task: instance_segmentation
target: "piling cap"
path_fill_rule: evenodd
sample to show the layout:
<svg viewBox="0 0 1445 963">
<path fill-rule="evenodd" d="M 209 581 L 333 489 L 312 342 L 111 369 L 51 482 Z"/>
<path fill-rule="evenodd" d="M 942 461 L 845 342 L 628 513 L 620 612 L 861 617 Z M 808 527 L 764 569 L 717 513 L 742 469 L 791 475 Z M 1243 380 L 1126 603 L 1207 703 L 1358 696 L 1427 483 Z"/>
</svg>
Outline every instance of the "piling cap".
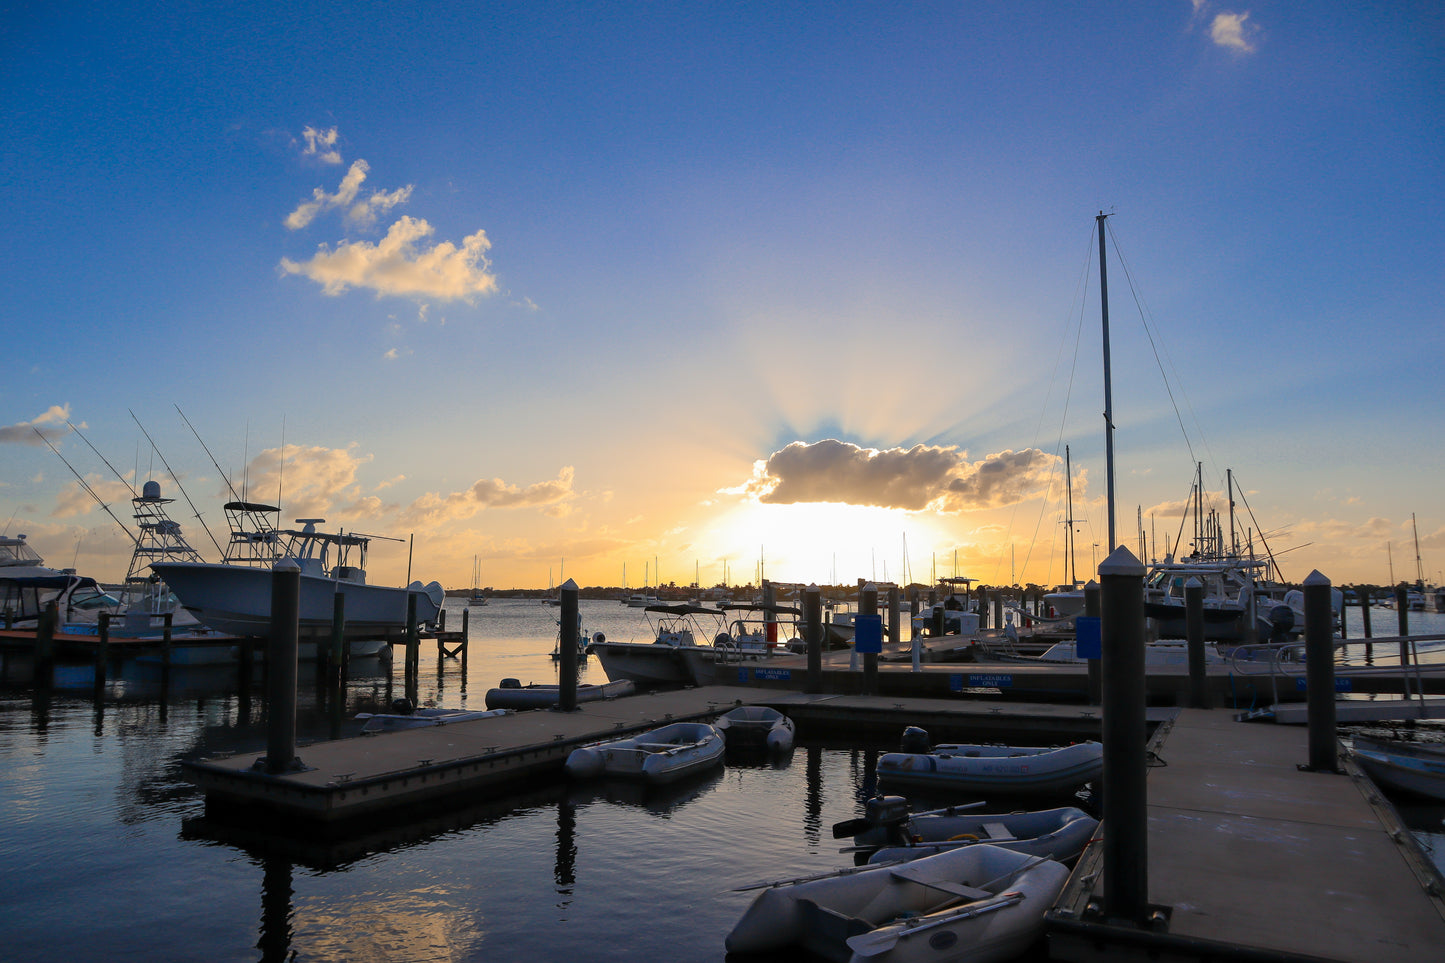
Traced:
<svg viewBox="0 0 1445 963">
<path fill-rule="evenodd" d="M 1306 587 L 1319 585 L 1328 586 L 1332 585 L 1329 579 L 1317 570 L 1313 570 L 1302 583 Z"/>
<path fill-rule="evenodd" d="M 1126 546 L 1121 545 L 1112 552 L 1099 566 L 1098 572 L 1101 577 L 1118 576 L 1142 578 L 1146 573 L 1145 567 Z"/>
<path fill-rule="evenodd" d="M 1204 587 L 1202 582 L 1197 575 L 1191 575 L 1185 583 L 1185 588 L 1187 589 L 1196 588 L 1201 589 Z"/>
<path fill-rule="evenodd" d="M 293 571 L 300 572 L 300 565 L 292 558 L 282 558 L 273 565 L 273 571 L 281 571 L 286 572 Z"/>
<path fill-rule="evenodd" d="M 815 594 L 820 593 L 820 587 L 815 583 L 811 583 L 803 589 L 805 593 L 813 593 Z"/>
<path fill-rule="evenodd" d="M 560 586 L 559 590 L 575 592 L 579 590 L 575 580 L 570 578 Z"/>
</svg>

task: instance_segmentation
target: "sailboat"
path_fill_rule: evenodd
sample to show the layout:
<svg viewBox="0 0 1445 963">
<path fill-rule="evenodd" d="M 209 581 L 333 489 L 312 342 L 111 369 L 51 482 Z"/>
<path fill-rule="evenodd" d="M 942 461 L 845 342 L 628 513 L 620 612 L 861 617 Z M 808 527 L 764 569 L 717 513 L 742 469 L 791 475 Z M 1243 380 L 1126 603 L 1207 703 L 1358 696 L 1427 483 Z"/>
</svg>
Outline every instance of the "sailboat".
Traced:
<svg viewBox="0 0 1445 963">
<path fill-rule="evenodd" d="M 488 605 L 488 600 L 484 590 L 480 586 L 480 566 L 478 557 L 474 555 L 473 576 L 473 588 L 467 603 L 469 607 L 478 607 Z"/>
</svg>

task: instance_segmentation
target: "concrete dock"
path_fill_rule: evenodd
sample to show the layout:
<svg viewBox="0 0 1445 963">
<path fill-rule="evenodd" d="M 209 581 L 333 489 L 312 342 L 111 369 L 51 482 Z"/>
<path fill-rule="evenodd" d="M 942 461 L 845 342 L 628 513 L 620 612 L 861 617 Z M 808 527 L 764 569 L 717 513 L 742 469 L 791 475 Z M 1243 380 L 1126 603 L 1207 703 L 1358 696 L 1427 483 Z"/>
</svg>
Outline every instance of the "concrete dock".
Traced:
<svg viewBox="0 0 1445 963">
<path fill-rule="evenodd" d="M 1101 846 L 1089 847 L 1047 921 L 1051 958 L 1078 963 L 1107 960 L 1245 960 L 1438 961 L 1445 957 L 1445 909 L 1439 876 L 1371 784 L 1340 751 L 1341 774 L 1300 771 L 1308 759 L 1308 733 L 1302 728 L 1236 722 L 1227 710 L 1184 710 L 1158 730 L 1152 745 L 1161 763 L 1148 772 L 1148 902 L 1168 909 L 1168 925 L 1155 929 L 1111 925 L 1104 912 Z"/>
</svg>

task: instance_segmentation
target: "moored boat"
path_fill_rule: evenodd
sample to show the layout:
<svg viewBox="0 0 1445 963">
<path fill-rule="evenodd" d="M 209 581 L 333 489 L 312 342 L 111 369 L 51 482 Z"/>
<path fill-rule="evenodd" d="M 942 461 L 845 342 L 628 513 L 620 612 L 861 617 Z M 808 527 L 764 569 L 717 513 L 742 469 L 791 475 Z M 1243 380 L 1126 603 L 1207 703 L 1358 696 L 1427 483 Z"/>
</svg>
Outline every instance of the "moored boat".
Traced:
<svg viewBox="0 0 1445 963">
<path fill-rule="evenodd" d="M 560 697 L 560 685 L 533 683 L 524 686 L 515 678 L 502 679 L 498 687 L 488 690 L 485 697 L 485 703 L 489 709 L 504 708 L 518 710 L 522 709 L 549 708 L 558 704 Z M 580 703 L 612 699 L 635 693 L 635 684 L 629 680 L 622 679 L 600 684 L 577 684 L 576 689 L 576 701 Z"/>
<path fill-rule="evenodd" d="M 506 715 L 510 709 L 477 710 L 433 708 L 420 708 L 412 709 L 407 705 L 393 705 L 399 711 L 391 713 L 358 713 L 355 718 L 363 721 L 362 733 L 367 734 L 415 728 L 432 727 Z M 407 700 L 397 700 L 403 703 Z"/>
<path fill-rule="evenodd" d="M 866 801 L 864 817 L 834 824 L 834 838 L 853 837 L 854 846 L 849 849 L 871 863 L 914 859 L 963 846 L 987 844 L 1067 863 L 1083 852 L 1099 822 L 1079 808 L 1065 807 L 1028 812 L 982 813 L 972 811 L 978 804 L 949 807 L 917 813 L 908 812 L 908 800 L 899 796 L 876 796 Z"/>
<path fill-rule="evenodd" d="M 165 561 L 150 566 L 171 588 L 186 609 L 211 629 L 239 636 L 266 636 L 270 627 L 272 568 L 281 559 L 293 560 L 300 568 L 299 634 L 304 638 L 330 637 L 335 613 L 335 595 L 343 595 L 346 639 L 399 639 L 406 632 L 410 598 L 414 599 L 417 624 L 434 622 L 446 595 L 440 584 L 414 582 L 406 588 L 367 584 L 364 565 L 367 548 L 373 536 L 318 531 L 316 525 L 324 519 L 297 519 L 304 526 L 298 530 L 277 530 L 269 523 L 276 507 L 236 501 L 225 505 L 233 536 L 226 560 L 218 563 Z"/>
<path fill-rule="evenodd" d="M 566 773 L 576 779 L 603 775 L 641 778 L 653 783 L 672 782 L 722 763 L 725 746 L 723 736 L 716 728 L 708 724 L 679 722 L 663 726 L 626 739 L 616 740 L 574 750 L 565 762 Z"/>
<path fill-rule="evenodd" d="M 725 939 L 729 953 L 758 953 L 799 946 L 833 961 L 966 961 L 981 963 L 1010 959 L 1024 952 L 1042 934 L 1043 916 L 1064 886 L 1069 870 L 1060 862 L 981 844 L 899 864 L 878 865 L 747 888 L 764 888 Z"/>
<path fill-rule="evenodd" d="M 713 725 L 722 733 L 729 748 L 749 748 L 780 752 L 785 752 L 793 748 L 795 729 L 793 721 L 778 710 L 763 706 L 739 706 L 721 715 Z"/>
<path fill-rule="evenodd" d="M 1377 785 L 1445 803 L 1445 745 L 1378 739 L 1356 734 L 1352 739 L 1352 757 Z"/>
<path fill-rule="evenodd" d="M 712 646 L 699 646 L 698 637 L 708 638 L 708 632 L 698 621 L 698 617 L 705 615 L 717 621 L 722 617 L 717 609 L 686 603 L 649 605 L 645 609 L 647 619 L 654 633 L 651 642 L 625 642 L 609 641 L 599 633 L 587 647 L 587 651 L 596 654 L 610 679 L 628 679 L 643 687 L 678 686 L 694 684 L 694 673 L 683 652 L 701 649 L 712 655 Z"/>
<path fill-rule="evenodd" d="M 962 744 L 928 745 L 927 733 L 915 727 L 905 730 L 901 752 L 882 754 L 877 765 L 878 778 L 889 785 L 938 790 L 954 790 L 988 797 L 998 795 L 1050 795 L 1070 792 L 1101 776 L 1103 768 L 1103 744 L 1093 741 L 1053 747 L 1019 747 L 1002 745 Z"/>
</svg>

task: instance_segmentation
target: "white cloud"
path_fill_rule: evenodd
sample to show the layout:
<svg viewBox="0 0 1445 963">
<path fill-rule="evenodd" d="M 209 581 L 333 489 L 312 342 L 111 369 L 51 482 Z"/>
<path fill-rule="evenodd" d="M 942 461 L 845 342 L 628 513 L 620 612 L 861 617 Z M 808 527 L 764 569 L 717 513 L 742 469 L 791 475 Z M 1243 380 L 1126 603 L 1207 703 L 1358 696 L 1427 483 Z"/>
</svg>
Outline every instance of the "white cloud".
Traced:
<svg viewBox="0 0 1445 963">
<path fill-rule="evenodd" d="M 507 483 L 499 478 L 478 480 L 468 489 L 443 495 L 428 493 L 420 497 L 401 513 L 401 522 L 410 524 L 431 525 L 468 518 L 483 510 L 505 508 L 535 508 L 550 516 L 559 517 L 568 513 L 576 496 L 573 489 L 574 471 L 572 465 L 561 468 L 556 479 L 523 487 Z"/>
<path fill-rule="evenodd" d="M 434 233 L 427 221 L 404 216 L 394 224 L 380 242 L 342 242 L 333 250 L 322 244 L 317 254 L 305 263 L 283 258 L 280 265 L 284 273 L 302 275 L 322 285 L 326 295 L 339 295 L 351 287 L 370 288 L 380 296 L 429 297 L 441 300 L 463 300 L 495 292 L 498 279 L 488 271 L 490 263 L 485 256 L 491 245 L 483 230 L 466 237 L 460 247 L 447 240 L 428 247 L 421 243 Z"/>
<path fill-rule="evenodd" d="M 1248 22 L 1250 14 L 1246 12 L 1241 14 L 1231 13 L 1221 13 L 1216 15 L 1212 21 L 1210 30 L 1211 38 L 1215 44 L 1242 53 L 1249 53 L 1256 50 L 1252 40 L 1257 30 Z"/>
<path fill-rule="evenodd" d="M 366 161 L 358 159 L 351 165 L 334 194 L 329 194 L 322 188 L 314 188 L 312 200 L 303 202 L 285 218 L 284 223 L 290 231 L 308 227 L 318 215 L 331 209 L 345 209 L 347 221 L 362 227 L 374 226 L 378 216 L 409 200 L 413 190 L 412 184 L 388 193 L 377 191 L 366 197 L 361 197 L 361 188 L 370 170 Z"/>
<path fill-rule="evenodd" d="M 1047 484 L 1049 472 L 1060 459 L 1037 449 L 998 452 L 976 462 L 968 462 L 966 452 L 953 447 L 917 446 L 884 450 L 868 449 L 833 439 L 811 443 L 795 442 L 755 465 L 753 479 L 726 493 L 746 495 L 764 503 L 786 504 L 810 502 L 829 502 L 920 511 L 926 509 L 948 512 L 997 507 L 1023 500 Z"/>
<path fill-rule="evenodd" d="M 0 426 L 0 443 L 22 443 L 36 445 L 44 444 L 41 437 L 37 436 L 37 431 L 47 439 L 53 441 L 69 433 L 67 425 L 70 415 L 70 405 L 60 405 L 51 407 L 30 421 L 26 421 L 7 426 Z"/>
<path fill-rule="evenodd" d="M 303 156 L 314 156 L 323 163 L 332 164 L 340 164 L 342 160 L 340 153 L 334 149 L 338 138 L 338 130 L 334 127 L 319 131 L 309 126 L 303 129 L 303 137 L 306 142 L 306 146 L 303 150 Z"/>
</svg>

